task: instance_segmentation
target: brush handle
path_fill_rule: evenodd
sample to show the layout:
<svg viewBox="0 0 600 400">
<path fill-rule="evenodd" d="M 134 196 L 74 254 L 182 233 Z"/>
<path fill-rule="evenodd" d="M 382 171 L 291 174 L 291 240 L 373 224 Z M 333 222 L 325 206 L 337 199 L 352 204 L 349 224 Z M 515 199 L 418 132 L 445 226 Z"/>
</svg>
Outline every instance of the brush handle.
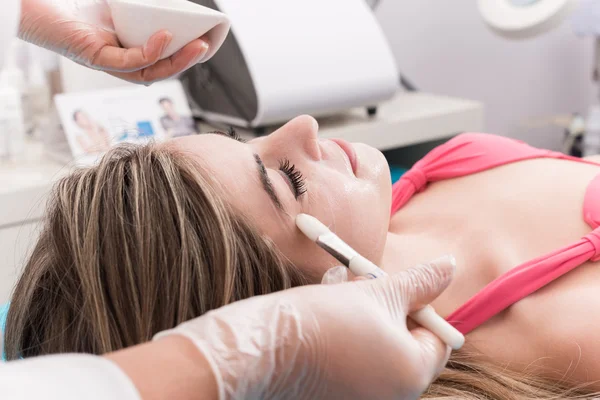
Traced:
<svg viewBox="0 0 600 400">
<path fill-rule="evenodd" d="M 409 317 L 417 323 L 434 334 L 454 350 L 458 350 L 463 346 L 465 339 L 463 335 L 454 327 L 436 313 L 432 307 L 428 305 L 421 309 L 410 314 Z M 350 262 L 348 266 L 351 271 L 354 275 L 374 279 L 389 275 L 373 263 L 361 255 L 356 255 Z"/>
<path fill-rule="evenodd" d="M 465 340 L 464 336 L 445 320 L 435 312 L 435 310 L 429 304 L 423 308 L 410 314 L 410 318 L 434 334 L 454 350 L 460 349 L 464 344 Z"/>
<path fill-rule="evenodd" d="M 348 266 L 351 271 L 354 275 L 368 278 L 373 279 L 379 278 L 389 275 L 373 263 L 361 255 L 357 255 L 351 259 Z"/>
</svg>

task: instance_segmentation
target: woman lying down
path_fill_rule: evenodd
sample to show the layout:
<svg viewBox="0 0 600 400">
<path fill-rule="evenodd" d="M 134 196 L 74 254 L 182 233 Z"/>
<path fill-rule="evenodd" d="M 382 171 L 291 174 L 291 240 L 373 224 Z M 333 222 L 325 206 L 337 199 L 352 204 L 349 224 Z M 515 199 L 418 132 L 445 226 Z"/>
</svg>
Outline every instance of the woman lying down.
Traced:
<svg viewBox="0 0 600 400">
<path fill-rule="evenodd" d="M 319 139 L 314 118 L 298 117 L 271 135 L 245 143 L 232 134 L 211 134 L 180 138 L 165 144 L 111 150 L 98 166 L 77 171 L 57 184 L 42 233 L 14 293 L 8 319 L 5 347 L 9 359 L 61 352 L 104 353 L 147 341 L 156 333 L 230 302 L 299 285 L 319 283 L 324 272 L 339 263 L 299 232 L 294 221 L 299 212 L 315 216 L 363 254 L 392 274 L 445 254 L 454 254 L 458 263 L 457 275 L 447 291 L 432 306 L 467 336 L 467 345 L 453 356 L 447 368 L 424 396 L 431 398 L 507 399 L 590 398 L 600 390 L 600 295 L 600 269 L 593 263 L 600 255 L 600 235 L 595 231 L 600 221 L 600 165 L 535 148 L 514 140 L 485 134 L 464 134 L 433 150 L 392 188 L 386 160 L 380 152 L 366 145 Z"/>
</svg>

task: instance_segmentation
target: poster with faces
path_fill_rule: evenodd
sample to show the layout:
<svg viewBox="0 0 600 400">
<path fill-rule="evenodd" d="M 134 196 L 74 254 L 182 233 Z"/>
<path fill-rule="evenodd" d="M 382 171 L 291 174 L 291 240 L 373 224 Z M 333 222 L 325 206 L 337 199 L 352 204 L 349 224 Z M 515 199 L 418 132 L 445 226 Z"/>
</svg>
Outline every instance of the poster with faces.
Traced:
<svg viewBox="0 0 600 400">
<path fill-rule="evenodd" d="M 177 137 L 197 134 L 197 129 L 181 83 L 177 80 L 170 80 L 147 87 L 126 87 L 88 92 L 61 94 L 54 97 L 61 123 L 75 161 L 82 164 L 93 164 L 112 147 L 124 143 L 144 144 L 153 141 L 162 141 Z"/>
</svg>

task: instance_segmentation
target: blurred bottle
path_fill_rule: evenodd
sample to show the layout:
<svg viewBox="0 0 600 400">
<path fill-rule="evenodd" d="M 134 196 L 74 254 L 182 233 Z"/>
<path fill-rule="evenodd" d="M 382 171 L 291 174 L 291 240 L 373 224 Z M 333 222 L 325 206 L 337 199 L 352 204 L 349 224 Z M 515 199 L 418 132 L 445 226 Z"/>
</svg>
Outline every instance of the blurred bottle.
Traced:
<svg viewBox="0 0 600 400">
<path fill-rule="evenodd" d="M 41 62 L 34 52 L 30 51 L 27 83 L 23 98 L 23 103 L 26 131 L 29 135 L 38 138 L 42 135 L 48 124 L 52 104 L 51 99 L 50 86 L 45 71 Z"/>
<path fill-rule="evenodd" d="M 15 40 L 8 53 L 5 66 L 0 73 L 0 155 L 5 158 L 19 159 L 24 154 L 25 146 L 25 132 L 22 102 L 22 94 L 25 87 L 25 77 L 17 62 L 19 46 Z"/>
</svg>

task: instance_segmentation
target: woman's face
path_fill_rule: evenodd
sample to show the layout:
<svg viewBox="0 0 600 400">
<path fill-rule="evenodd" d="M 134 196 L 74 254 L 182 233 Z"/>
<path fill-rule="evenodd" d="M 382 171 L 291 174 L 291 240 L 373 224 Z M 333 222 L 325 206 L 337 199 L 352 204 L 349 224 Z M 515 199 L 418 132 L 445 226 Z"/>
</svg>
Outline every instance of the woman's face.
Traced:
<svg viewBox="0 0 600 400">
<path fill-rule="evenodd" d="M 296 266 L 318 281 L 327 269 L 340 263 L 300 233 L 295 224 L 295 217 L 302 212 L 316 217 L 363 255 L 376 262 L 381 260 L 389 224 L 391 200 L 391 185 L 388 164 L 380 151 L 362 144 L 350 144 L 318 138 L 318 124 L 312 117 L 302 116 L 293 120 L 272 134 L 246 143 L 218 134 L 209 134 L 176 138 L 172 143 L 189 156 L 197 158 L 222 185 L 226 202 L 253 220 L 256 227 L 273 241 Z"/>
<path fill-rule="evenodd" d="M 83 112 L 77 112 L 75 120 L 78 126 L 83 129 L 87 129 L 91 127 L 91 122 L 87 114 Z"/>
</svg>

